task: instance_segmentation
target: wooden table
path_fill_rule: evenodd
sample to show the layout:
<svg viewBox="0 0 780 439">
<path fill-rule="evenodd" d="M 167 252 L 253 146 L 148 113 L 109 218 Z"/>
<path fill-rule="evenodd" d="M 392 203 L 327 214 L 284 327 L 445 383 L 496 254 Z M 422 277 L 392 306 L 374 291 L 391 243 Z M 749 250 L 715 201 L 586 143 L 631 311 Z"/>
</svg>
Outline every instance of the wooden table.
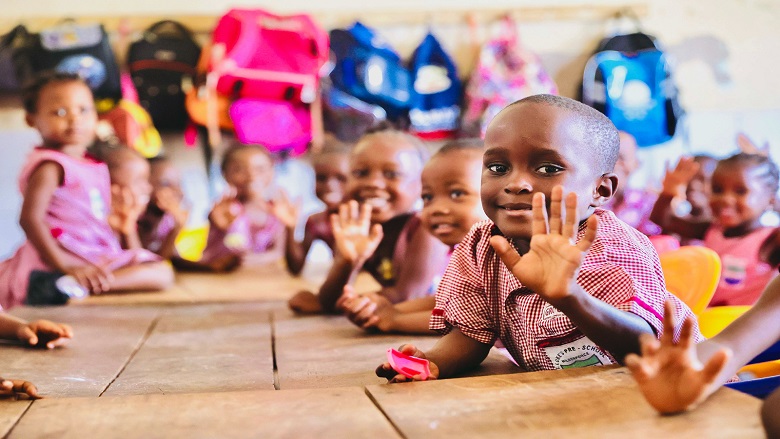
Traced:
<svg viewBox="0 0 780 439">
<path fill-rule="evenodd" d="M 700 439 L 713 437 L 736 438 L 764 437 L 759 418 L 760 401 L 724 387 L 695 411 L 676 416 L 659 416 L 644 400 L 627 369 L 613 366 L 442 380 L 428 382 L 368 386 L 367 391 L 402 434 L 408 438 L 487 437 L 616 437 L 667 437 Z"/>
<path fill-rule="evenodd" d="M 209 394 L 143 395 L 116 397 L 53 399 L 36 400 L 9 437 L 14 438 L 80 438 L 87 437 L 110 438 L 141 438 L 160 437 L 183 438 L 243 438 L 247 437 L 268 438 L 328 437 L 337 438 L 401 438 L 361 388 L 306 389 L 305 390 L 229 392 Z"/>
</svg>

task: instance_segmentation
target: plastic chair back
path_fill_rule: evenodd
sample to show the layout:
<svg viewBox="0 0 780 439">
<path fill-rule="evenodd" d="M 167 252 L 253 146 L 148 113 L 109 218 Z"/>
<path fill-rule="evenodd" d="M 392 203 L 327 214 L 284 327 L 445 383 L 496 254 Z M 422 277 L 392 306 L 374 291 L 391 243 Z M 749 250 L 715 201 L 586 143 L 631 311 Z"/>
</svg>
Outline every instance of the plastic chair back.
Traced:
<svg viewBox="0 0 780 439">
<path fill-rule="evenodd" d="M 666 284 L 667 290 L 676 296 L 689 306 L 697 316 L 704 310 L 714 294 L 720 278 L 721 264 L 719 256 L 712 250 L 704 247 L 692 246 L 685 246 L 675 250 L 666 252 L 659 256 Z"/>
</svg>

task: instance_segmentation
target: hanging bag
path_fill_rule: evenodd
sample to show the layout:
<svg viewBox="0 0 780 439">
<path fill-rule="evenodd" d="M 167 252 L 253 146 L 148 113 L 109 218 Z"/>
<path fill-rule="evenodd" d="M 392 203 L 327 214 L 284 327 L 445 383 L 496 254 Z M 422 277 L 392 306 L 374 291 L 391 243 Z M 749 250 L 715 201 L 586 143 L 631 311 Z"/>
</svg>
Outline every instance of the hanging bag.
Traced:
<svg viewBox="0 0 780 439">
<path fill-rule="evenodd" d="M 17 70 L 14 61 L 15 54 L 19 49 L 28 45 L 31 37 L 24 25 L 18 25 L 6 34 L 0 37 L 0 91 L 7 92 L 15 92 L 20 90 L 21 86 L 20 82 L 17 76 Z"/>
<path fill-rule="evenodd" d="M 461 85 L 454 62 L 444 50 L 438 40 L 429 32 L 414 52 L 410 62 L 410 69 L 413 80 L 412 97 L 410 104 L 409 116 L 412 132 L 424 139 L 434 140 L 451 138 L 458 129 L 460 117 Z"/>
</svg>

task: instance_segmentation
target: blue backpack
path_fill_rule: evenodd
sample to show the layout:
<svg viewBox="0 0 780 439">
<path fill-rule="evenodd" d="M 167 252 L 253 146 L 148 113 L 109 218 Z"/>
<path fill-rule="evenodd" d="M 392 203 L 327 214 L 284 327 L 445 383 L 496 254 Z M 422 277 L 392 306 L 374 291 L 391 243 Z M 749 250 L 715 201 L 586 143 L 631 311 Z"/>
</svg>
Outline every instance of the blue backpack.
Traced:
<svg viewBox="0 0 780 439">
<path fill-rule="evenodd" d="M 617 36 L 603 41 L 595 54 L 591 57 L 586 65 L 583 77 L 582 102 L 599 110 L 609 117 L 618 129 L 632 134 L 640 147 L 651 146 L 668 141 L 674 136 L 678 120 L 683 113 L 678 101 L 678 92 L 672 80 L 670 67 L 665 55 L 659 48 L 654 38 L 642 33 Z"/>
<path fill-rule="evenodd" d="M 413 54 L 410 63 L 411 74 L 413 79 L 412 94 L 409 112 L 409 117 L 412 131 L 421 138 L 430 140 L 441 139 L 453 136 L 458 129 L 460 116 L 461 85 L 454 62 L 444 50 L 439 41 L 429 32 Z"/>
<path fill-rule="evenodd" d="M 395 119 L 407 113 L 411 103 L 411 75 L 408 69 L 402 64 L 400 56 L 372 30 L 357 21 L 348 30 L 338 29 L 330 31 L 331 49 L 336 59 L 335 66 L 329 75 L 334 87 L 370 104 L 380 105 L 386 110 L 390 119 Z"/>
</svg>

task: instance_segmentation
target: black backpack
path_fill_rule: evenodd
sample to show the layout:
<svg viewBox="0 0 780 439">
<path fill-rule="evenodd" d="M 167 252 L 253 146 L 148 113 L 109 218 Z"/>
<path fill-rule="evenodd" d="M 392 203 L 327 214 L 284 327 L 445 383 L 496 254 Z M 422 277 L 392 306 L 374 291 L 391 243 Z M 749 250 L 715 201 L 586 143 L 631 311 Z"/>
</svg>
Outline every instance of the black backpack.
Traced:
<svg viewBox="0 0 780 439">
<path fill-rule="evenodd" d="M 36 34 L 30 34 L 26 44 L 15 51 L 13 57 L 19 81 L 23 86 L 36 75 L 44 71 L 54 71 L 79 74 L 93 91 L 96 101 L 97 111 L 102 112 L 110 110 L 122 98 L 119 69 L 105 29 L 99 24 L 78 24 L 69 19 L 60 24 Z"/>
<path fill-rule="evenodd" d="M 613 51 L 629 54 L 635 54 L 642 51 L 653 50 L 663 51 L 656 38 L 650 35 L 638 31 L 633 33 L 616 35 L 602 39 L 593 53 L 594 56 L 600 52 Z M 671 72 L 666 69 L 664 81 L 667 85 L 664 89 L 666 117 L 666 131 L 670 137 L 675 134 L 679 119 L 683 117 L 685 113 L 679 102 L 679 92 L 671 77 Z M 597 88 L 605 88 L 604 79 L 601 72 L 597 70 L 594 78 L 589 79 L 595 81 Z M 607 113 L 605 103 L 601 101 L 585 102 L 603 113 Z M 583 102 L 584 84 L 580 85 L 578 100 Z"/>
<path fill-rule="evenodd" d="M 159 130 L 179 130 L 185 128 L 188 118 L 184 103 L 186 95 L 182 89 L 183 83 L 192 81 L 201 52 L 201 48 L 195 41 L 189 29 L 176 21 L 166 20 L 155 23 L 144 32 L 142 39 L 131 44 L 128 50 L 127 62 L 132 79 L 139 96 L 140 103 L 151 115 L 155 127 Z"/>
</svg>

